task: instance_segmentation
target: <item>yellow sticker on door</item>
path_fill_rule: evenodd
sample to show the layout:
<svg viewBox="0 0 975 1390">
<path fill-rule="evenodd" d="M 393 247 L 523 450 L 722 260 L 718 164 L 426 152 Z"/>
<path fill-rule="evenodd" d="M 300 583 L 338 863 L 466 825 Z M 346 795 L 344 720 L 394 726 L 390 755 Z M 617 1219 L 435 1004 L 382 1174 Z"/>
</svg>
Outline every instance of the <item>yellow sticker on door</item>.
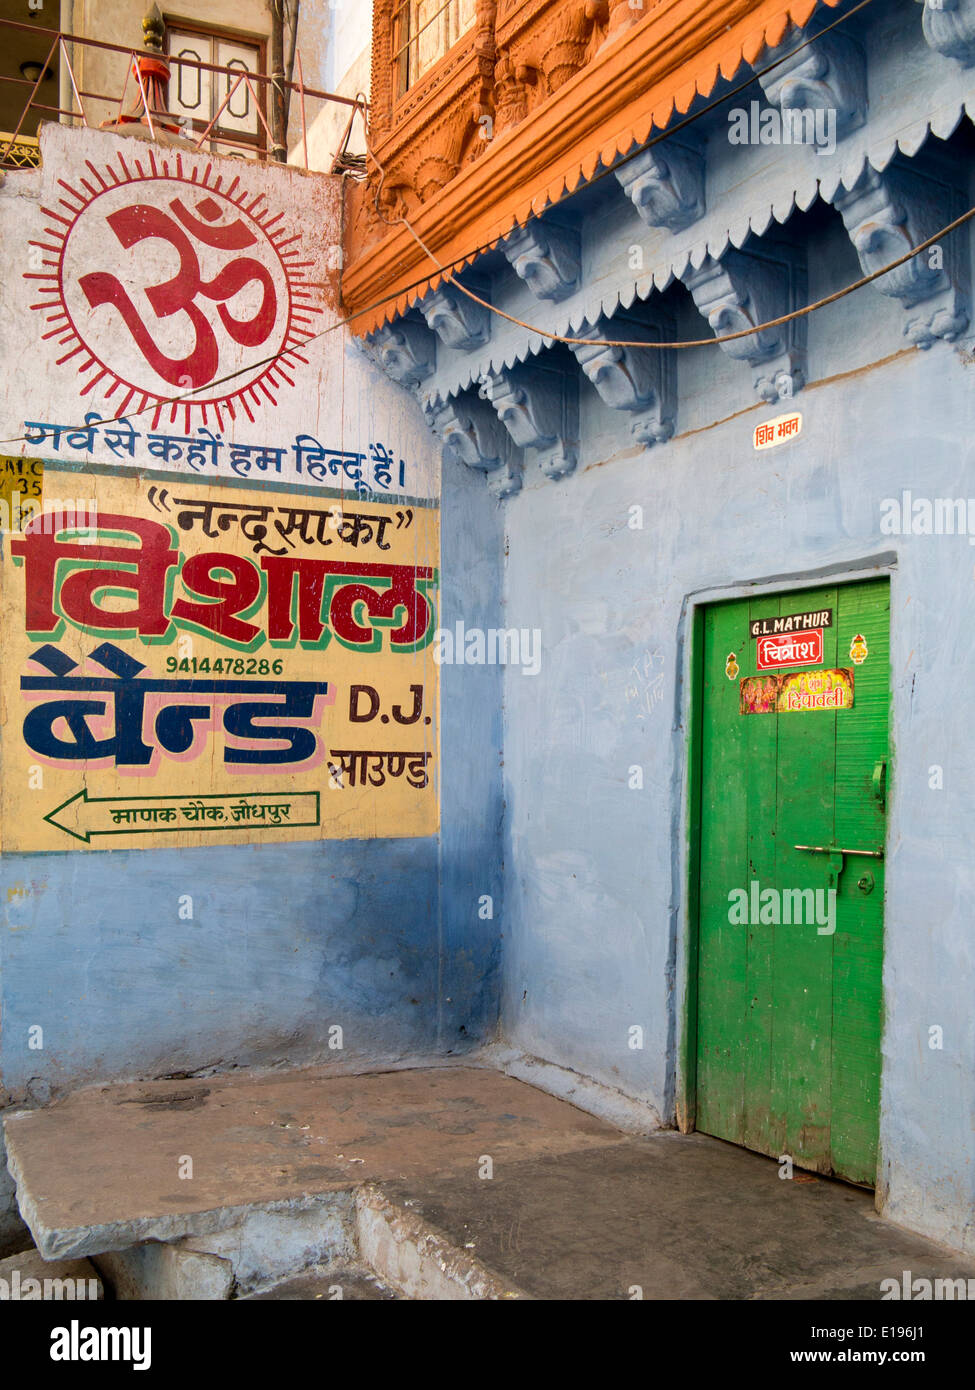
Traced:
<svg viewBox="0 0 975 1390">
<path fill-rule="evenodd" d="M 850 650 L 850 657 L 856 665 L 861 665 L 866 659 L 869 653 L 866 641 L 863 635 L 858 633 L 852 640 Z"/>
<path fill-rule="evenodd" d="M 846 710 L 854 707 L 854 672 L 848 668 L 838 668 L 781 675 L 766 675 L 744 678 L 740 681 L 739 714 L 758 714 Z"/>
</svg>

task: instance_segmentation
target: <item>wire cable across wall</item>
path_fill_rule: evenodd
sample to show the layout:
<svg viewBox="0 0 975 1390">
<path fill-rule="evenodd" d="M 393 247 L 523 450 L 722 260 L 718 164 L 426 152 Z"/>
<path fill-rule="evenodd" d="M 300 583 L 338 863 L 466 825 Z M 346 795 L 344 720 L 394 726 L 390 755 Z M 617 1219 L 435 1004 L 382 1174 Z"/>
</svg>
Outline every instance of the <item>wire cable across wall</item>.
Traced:
<svg viewBox="0 0 975 1390">
<path fill-rule="evenodd" d="M 935 245 L 975 217 L 975 205 L 899 257 L 822 298 L 777 317 L 734 332 L 697 339 L 667 342 L 585 337 L 558 333 L 513 317 L 474 292 L 456 278 L 455 268 L 494 248 L 499 238 L 443 264 L 405 216 L 393 219 L 381 218 L 388 226 L 403 225 L 435 267 L 437 276 L 486 310 L 524 330 L 555 343 L 577 346 L 635 348 L 662 351 L 709 347 L 748 338 L 816 312 L 877 281 Z M 806 48 L 874 1 L 860 0 L 853 8 L 763 68 L 754 70 L 749 79 L 649 141 L 587 182 L 589 188 L 653 146 L 660 143 L 749 87 L 753 82 Z M 178 396 L 157 401 L 123 417 L 129 420 L 163 407 L 190 401 L 202 390 L 209 391 L 274 362 L 279 354 L 273 354 Z M 429 274 L 340 319 L 303 341 L 305 347 L 429 283 L 433 276 Z M 369 155 L 381 172 L 380 184 L 376 194 L 377 205 L 385 175 L 381 164 L 366 144 Z M 0 441 L 4 444 L 30 443 L 23 435 Z M 115 416 L 103 423 L 117 423 L 123 416 Z"/>
</svg>

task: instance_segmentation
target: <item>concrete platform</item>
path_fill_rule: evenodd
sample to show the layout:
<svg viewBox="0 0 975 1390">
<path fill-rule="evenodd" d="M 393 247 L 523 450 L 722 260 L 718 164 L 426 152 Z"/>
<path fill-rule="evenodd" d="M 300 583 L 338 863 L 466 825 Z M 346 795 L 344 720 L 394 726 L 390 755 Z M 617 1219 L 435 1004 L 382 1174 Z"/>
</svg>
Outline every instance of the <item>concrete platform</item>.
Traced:
<svg viewBox="0 0 975 1390">
<path fill-rule="evenodd" d="M 346 1269 L 350 1299 L 794 1299 L 879 1298 L 884 1278 L 975 1278 L 975 1263 L 878 1219 L 870 1193 L 809 1175 L 781 1180 L 778 1163 L 701 1135 L 660 1132 L 636 1139 L 522 1082 L 486 1069 L 454 1067 L 339 1078 L 322 1069 L 82 1091 L 48 1108 L 6 1118 L 7 1145 L 19 1201 L 42 1253 L 50 1257 L 108 1254 L 96 1261 L 112 1285 L 130 1297 L 319 1299 L 335 1296 L 329 1270 Z M 192 1159 L 192 1178 L 179 1178 L 187 1159 Z"/>
<path fill-rule="evenodd" d="M 167 1240 L 235 1224 L 245 1209 L 273 1205 L 286 1210 L 314 1195 L 347 1192 L 369 1181 L 426 1180 L 472 1173 L 485 1151 L 498 1160 L 564 1152 L 617 1141 L 619 1131 L 538 1090 L 488 1069 L 449 1068 L 342 1077 L 323 1068 L 261 1075 L 233 1075 L 200 1082 L 153 1082 L 80 1091 L 46 1108 L 7 1116 L 5 1126 L 9 1168 L 17 1184 L 17 1201 L 43 1256 L 61 1258 L 120 1250 L 146 1239 Z"/>
<path fill-rule="evenodd" d="M 975 1294 L 975 1263 L 877 1217 L 871 1192 L 797 1171 L 793 1180 L 780 1180 L 777 1162 L 704 1135 L 663 1132 L 641 1139 L 630 1138 L 594 1149 L 499 1162 L 489 1183 L 464 1174 L 426 1182 L 392 1182 L 383 1189 L 390 1203 L 409 1202 L 412 1213 L 528 1297 L 549 1300 L 691 1299 L 708 1300 L 881 1298 L 880 1281 L 909 1269 L 916 1278 L 970 1278 Z"/>
</svg>

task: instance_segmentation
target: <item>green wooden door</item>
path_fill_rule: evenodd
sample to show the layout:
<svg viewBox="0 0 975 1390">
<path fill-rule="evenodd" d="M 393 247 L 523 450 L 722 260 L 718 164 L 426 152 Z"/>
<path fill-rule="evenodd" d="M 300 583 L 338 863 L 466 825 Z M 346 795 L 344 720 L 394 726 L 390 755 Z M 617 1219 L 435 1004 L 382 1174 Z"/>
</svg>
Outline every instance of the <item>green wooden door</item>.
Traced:
<svg viewBox="0 0 975 1390">
<path fill-rule="evenodd" d="M 701 720 L 700 893 L 697 995 L 697 1129 L 774 1156 L 789 1154 L 797 1165 L 869 1185 L 875 1184 L 879 1106 L 886 773 L 889 697 L 889 585 L 882 580 L 714 605 L 705 613 Z M 820 693 L 849 680 L 852 702 L 848 691 Z M 850 678 L 819 673 L 847 670 Z"/>
</svg>

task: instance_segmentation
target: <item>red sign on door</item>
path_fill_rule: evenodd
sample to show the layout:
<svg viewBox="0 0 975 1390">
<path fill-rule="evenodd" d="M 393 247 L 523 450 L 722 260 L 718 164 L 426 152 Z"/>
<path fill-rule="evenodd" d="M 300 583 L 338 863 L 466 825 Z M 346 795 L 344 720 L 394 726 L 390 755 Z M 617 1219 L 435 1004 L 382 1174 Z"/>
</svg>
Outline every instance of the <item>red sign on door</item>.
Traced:
<svg viewBox="0 0 975 1390">
<path fill-rule="evenodd" d="M 758 670 L 817 664 L 823 662 L 823 628 L 817 628 L 798 634 L 782 634 L 774 636 L 760 637 L 757 642 L 757 666 Z"/>
</svg>

